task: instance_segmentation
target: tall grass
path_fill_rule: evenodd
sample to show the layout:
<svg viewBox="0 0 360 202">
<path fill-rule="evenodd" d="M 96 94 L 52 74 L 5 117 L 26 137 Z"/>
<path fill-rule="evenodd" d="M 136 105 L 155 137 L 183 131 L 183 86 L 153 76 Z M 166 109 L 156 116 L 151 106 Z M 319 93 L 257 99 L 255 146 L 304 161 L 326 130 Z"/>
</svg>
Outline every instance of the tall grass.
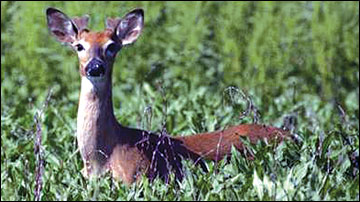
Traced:
<svg viewBox="0 0 360 202">
<path fill-rule="evenodd" d="M 46 98 L 49 89 L 54 90 L 51 99 L 39 120 L 42 127 L 42 143 L 44 166 L 41 200 L 264 200 L 359 200 L 359 173 L 358 169 L 359 125 L 359 2 L 90 2 L 7 2 L 1 1 L 1 200 L 34 200 L 36 157 L 33 150 L 36 131 L 34 116 Z M 82 165 L 76 142 L 76 114 L 80 84 L 76 55 L 67 47 L 61 46 L 49 34 L 46 26 L 45 9 L 50 6 L 57 7 L 70 16 L 90 15 L 90 29 L 103 30 L 105 18 L 109 16 L 122 16 L 134 7 L 142 7 L 145 11 L 145 28 L 140 38 L 133 46 L 123 49 L 117 58 L 113 74 L 113 99 L 116 117 L 124 125 L 160 131 L 165 118 L 168 133 L 175 135 L 185 135 L 197 132 L 211 131 L 235 124 L 252 122 L 254 113 L 242 117 L 247 101 L 239 92 L 245 93 L 258 111 L 259 122 L 280 126 L 287 117 L 296 117 L 296 133 L 301 143 L 286 142 L 276 148 L 262 143 L 248 146 L 257 155 L 254 161 L 245 159 L 235 151 L 228 164 L 207 162 L 210 173 L 205 173 L 188 162 L 186 179 L 181 183 L 172 182 L 166 186 L 161 180 L 149 185 L 146 177 L 138 186 L 126 187 L 107 176 L 101 179 L 85 180 L 80 173 Z M 168 102 L 166 114 L 163 113 L 164 98 Z"/>
</svg>

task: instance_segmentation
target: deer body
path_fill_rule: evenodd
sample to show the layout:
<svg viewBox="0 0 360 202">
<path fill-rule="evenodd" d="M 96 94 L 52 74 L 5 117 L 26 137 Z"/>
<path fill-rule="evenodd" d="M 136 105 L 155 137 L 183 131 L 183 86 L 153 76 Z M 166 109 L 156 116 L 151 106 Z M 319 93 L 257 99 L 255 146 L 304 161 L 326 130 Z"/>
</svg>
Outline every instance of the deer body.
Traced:
<svg viewBox="0 0 360 202">
<path fill-rule="evenodd" d="M 206 170 L 203 159 L 209 159 L 217 161 L 230 154 L 231 145 L 242 151 L 243 147 L 239 136 L 248 136 L 252 142 L 262 139 L 272 139 L 276 137 L 282 138 L 288 135 L 288 132 L 272 127 L 252 124 L 235 126 L 223 131 L 218 131 L 183 137 L 171 137 L 165 134 L 156 134 L 146 131 L 124 127 L 118 123 L 113 113 L 112 94 L 112 81 L 111 77 L 114 60 L 117 53 L 121 48 L 136 41 L 143 28 L 143 9 L 136 9 L 130 12 L 122 18 L 107 19 L 105 32 L 92 32 L 87 29 L 88 16 L 71 19 L 59 10 L 52 8 L 46 10 L 49 31 L 61 42 L 67 43 L 77 51 L 80 65 L 79 70 L 81 78 L 81 85 L 77 121 L 77 139 L 80 153 L 84 163 L 83 175 L 87 177 L 92 176 L 98 176 L 105 172 L 110 171 L 115 178 L 123 180 L 126 184 L 130 184 L 139 179 L 144 172 L 151 180 L 158 176 L 167 181 L 170 171 L 174 172 L 176 178 L 181 180 L 183 176 L 181 159 L 189 158 Z"/>
</svg>

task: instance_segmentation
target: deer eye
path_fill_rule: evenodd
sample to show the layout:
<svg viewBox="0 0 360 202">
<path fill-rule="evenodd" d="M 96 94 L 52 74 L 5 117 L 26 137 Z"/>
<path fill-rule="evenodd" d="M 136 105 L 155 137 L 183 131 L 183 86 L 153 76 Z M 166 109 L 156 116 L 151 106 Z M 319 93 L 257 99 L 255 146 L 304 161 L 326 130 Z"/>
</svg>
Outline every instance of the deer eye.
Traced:
<svg viewBox="0 0 360 202">
<path fill-rule="evenodd" d="M 114 57 L 116 53 L 120 50 L 120 45 L 116 43 L 112 43 L 109 45 L 108 46 L 105 52 L 105 53 L 107 57 Z"/>
<path fill-rule="evenodd" d="M 77 51 L 79 52 L 85 50 L 83 46 L 80 44 L 78 44 L 75 46 Z"/>
</svg>

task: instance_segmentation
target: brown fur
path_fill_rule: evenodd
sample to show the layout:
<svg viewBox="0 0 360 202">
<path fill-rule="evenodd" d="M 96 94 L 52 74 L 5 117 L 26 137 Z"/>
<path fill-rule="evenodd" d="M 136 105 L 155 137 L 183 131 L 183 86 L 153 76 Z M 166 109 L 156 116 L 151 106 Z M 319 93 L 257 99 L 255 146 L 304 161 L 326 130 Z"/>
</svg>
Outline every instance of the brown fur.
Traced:
<svg viewBox="0 0 360 202">
<path fill-rule="evenodd" d="M 263 125 L 251 124 L 245 124 L 243 125 L 233 126 L 225 130 L 221 130 L 213 132 L 203 133 L 195 135 L 180 137 L 175 137 L 184 142 L 184 144 L 188 149 L 204 158 L 213 160 L 218 161 L 222 159 L 225 155 L 229 155 L 231 152 L 231 146 L 235 146 L 238 150 L 242 151 L 244 149 L 244 145 L 241 141 L 240 137 L 248 137 L 251 143 L 255 143 L 259 140 L 267 139 L 268 140 L 278 138 L 279 142 L 289 135 L 289 132 L 276 128 L 268 126 Z"/>
<path fill-rule="evenodd" d="M 59 10 L 50 7 L 47 11 L 48 26 L 50 31 L 59 41 L 71 44 L 75 50 L 79 44 L 86 46 L 83 50 L 79 51 L 79 57 L 81 81 L 81 88 L 77 120 L 77 139 L 80 153 L 84 163 L 83 175 L 86 177 L 99 176 L 109 170 L 115 179 L 122 180 L 125 184 L 130 184 L 140 179 L 141 174 L 146 174 L 151 180 L 158 177 L 168 181 L 170 172 L 174 172 L 177 180 L 183 179 L 182 159 L 189 158 L 206 170 L 203 159 L 209 159 L 217 161 L 230 154 L 232 144 L 239 150 L 244 150 L 240 136 L 249 137 L 251 142 L 266 139 L 277 139 L 281 140 L 288 135 L 288 132 L 274 127 L 252 124 L 234 126 L 225 130 L 199 134 L 183 137 L 172 137 L 164 133 L 156 134 L 146 131 L 124 127 L 118 123 L 113 113 L 112 94 L 112 84 L 111 77 L 114 58 L 104 55 L 108 42 L 118 45 L 117 47 L 135 42 L 142 30 L 143 22 L 143 12 L 140 8 L 134 10 L 121 19 L 108 19 L 107 28 L 104 32 L 92 32 L 86 29 L 87 23 L 87 17 L 72 20 Z M 86 70 L 87 65 L 93 68 L 103 67 L 105 73 L 97 78 L 87 75 Z M 90 66 L 88 61 L 97 62 Z"/>
</svg>

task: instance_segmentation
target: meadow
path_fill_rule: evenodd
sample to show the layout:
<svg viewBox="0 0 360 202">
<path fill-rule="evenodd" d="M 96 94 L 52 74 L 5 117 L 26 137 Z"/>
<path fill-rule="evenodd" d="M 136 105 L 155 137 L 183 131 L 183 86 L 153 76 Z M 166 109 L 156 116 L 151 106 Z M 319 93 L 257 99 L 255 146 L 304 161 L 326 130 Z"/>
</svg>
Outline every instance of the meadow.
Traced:
<svg viewBox="0 0 360 202">
<path fill-rule="evenodd" d="M 359 2 L 99 2 L 15 2 L 1 1 L 1 200 L 234 200 L 359 200 Z M 288 125 L 298 141 L 285 141 L 277 147 L 261 142 L 255 145 L 247 144 L 248 150 L 254 154 L 254 160 L 247 159 L 234 149 L 228 162 L 206 162 L 209 169 L 207 173 L 184 160 L 186 177 L 181 183 L 171 179 L 169 185 L 158 179 L 151 184 L 145 176 L 139 184 L 128 187 L 112 180 L 110 174 L 98 179 L 87 180 L 79 173 L 83 166 L 76 142 L 76 120 L 80 83 L 76 53 L 70 48 L 60 44 L 48 33 L 45 11 L 49 6 L 58 8 L 70 16 L 90 15 L 89 27 L 93 30 L 103 30 L 106 17 L 121 17 L 133 8 L 140 7 L 145 10 L 145 26 L 142 34 L 135 44 L 125 48 L 117 56 L 113 74 L 113 99 L 115 115 L 122 125 L 159 132 L 165 129 L 170 135 L 183 135 L 223 129 L 231 125 L 254 122 L 282 127 Z M 39 179 L 37 173 L 42 164 L 43 168 Z M 36 139 L 37 135 L 41 135 L 41 146 Z"/>
</svg>

